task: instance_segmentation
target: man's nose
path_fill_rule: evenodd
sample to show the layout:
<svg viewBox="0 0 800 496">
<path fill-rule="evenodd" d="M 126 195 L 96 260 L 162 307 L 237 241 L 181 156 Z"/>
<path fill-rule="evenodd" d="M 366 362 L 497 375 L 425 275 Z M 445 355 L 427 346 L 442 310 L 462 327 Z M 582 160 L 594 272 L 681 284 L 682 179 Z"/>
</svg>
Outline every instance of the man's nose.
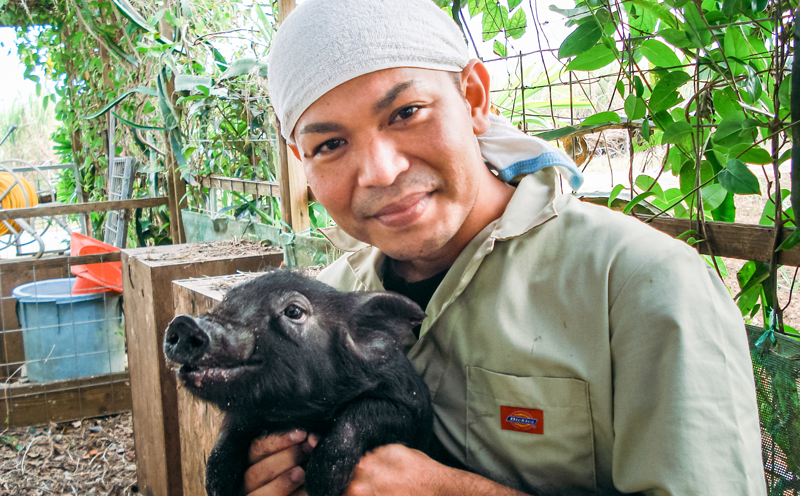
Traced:
<svg viewBox="0 0 800 496">
<path fill-rule="evenodd" d="M 359 187 L 381 187 L 393 185 L 397 177 L 409 168 L 408 158 L 398 151 L 395 143 L 391 140 L 386 139 L 374 138 L 363 147 L 358 179 Z"/>
</svg>

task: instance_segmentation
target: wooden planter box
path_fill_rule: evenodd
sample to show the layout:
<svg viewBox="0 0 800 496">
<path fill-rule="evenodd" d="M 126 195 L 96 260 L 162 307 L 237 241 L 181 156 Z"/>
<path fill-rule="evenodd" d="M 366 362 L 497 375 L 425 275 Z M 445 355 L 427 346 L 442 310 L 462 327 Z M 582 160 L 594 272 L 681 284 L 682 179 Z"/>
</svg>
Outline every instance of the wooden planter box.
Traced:
<svg viewBox="0 0 800 496">
<path fill-rule="evenodd" d="M 230 274 L 240 271 L 253 272 L 279 266 L 283 259 L 283 252 L 232 240 L 215 243 L 204 243 L 123 250 L 122 255 L 125 312 L 138 483 L 139 491 L 146 496 L 183 496 L 178 399 L 174 372 L 167 370 L 162 349 L 163 335 L 168 324 L 177 313 L 173 298 L 173 280 Z M 183 309 L 185 313 L 198 313 L 191 309 Z"/>
</svg>

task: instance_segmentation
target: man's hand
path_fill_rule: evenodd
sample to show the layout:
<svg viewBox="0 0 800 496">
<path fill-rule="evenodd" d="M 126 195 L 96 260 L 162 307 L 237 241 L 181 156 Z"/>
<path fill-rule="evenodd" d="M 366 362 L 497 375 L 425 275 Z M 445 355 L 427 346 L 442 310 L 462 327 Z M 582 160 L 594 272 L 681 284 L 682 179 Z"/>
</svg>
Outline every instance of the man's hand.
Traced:
<svg viewBox="0 0 800 496">
<path fill-rule="evenodd" d="M 410 494 L 465 495 L 522 496 L 522 494 L 477 475 L 445 466 L 433 460 L 421 452 L 398 444 L 394 444 L 380 447 L 364 456 L 355 469 L 352 482 L 344 496 L 405 496 Z"/>
<path fill-rule="evenodd" d="M 302 496 L 306 494 L 302 486 L 305 478 L 305 472 L 299 465 L 305 461 L 318 440 L 314 435 L 309 435 L 301 431 L 293 431 L 286 434 L 269 436 L 256 439 L 251 445 L 249 453 L 250 468 L 245 472 L 244 491 L 249 496 Z"/>
</svg>

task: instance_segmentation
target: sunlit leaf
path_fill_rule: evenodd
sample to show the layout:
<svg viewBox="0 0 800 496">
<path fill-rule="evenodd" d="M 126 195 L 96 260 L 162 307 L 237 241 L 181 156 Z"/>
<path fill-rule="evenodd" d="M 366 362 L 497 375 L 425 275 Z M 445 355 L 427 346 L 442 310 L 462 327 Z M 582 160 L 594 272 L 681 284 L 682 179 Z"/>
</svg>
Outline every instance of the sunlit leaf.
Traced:
<svg viewBox="0 0 800 496">
<path fill-rule="evenodd" d="M 659 67 L 673 67 L 681 65 L 680 61 L 674 51 L 658 40 L 651 39 L 643 41 L 639 49 L 642 53 L 650 62 Z"/>
<path fill-rule="evenodd" d="M 581 25 L 566 38 L 559 48 L 558 57 L 563 58 L 574 56 L 585 52 L 594 46 L 600 39 L 602 35 L 602 29 L 597 23 L 592 21 Z"/>
<path fill-rule="evenodd" d="M 606 112 L 601 112 L 590 116 L 583 120 L 581 124 L 583 126 L 588 126 L 600 124 L 605 123 L 620 123 L 620 117 L 616 112 L 608 111 Z"/>
<path fill-rule="evenodd" d="M 683 144 L 686 138 L 690 138 L 694 128 L 687 122 L 683 121 L 678 121 L 669 126 L 664 132 L 662 136 L 662 145 L 670 143 L 675 144 Z"/>
<path fill-rule="evenodd" d="M 629 95 L 624 104 L 625 113 L 629 120 L 636 120 L 643 119 L 646 114 L 646 105 L 643 99 L 634 95 Z"/>
<path fill-rule="evenodd" d="M 592 71 L 604 67 L 616 59 L 615 53 L 603 44 L 598 44 L 587 51 L 577 56 L 567 65 L 566 70 L 579 71 Z"/>
<path fill-rule="evenodd" d="M 654 112 L 666 109 L 677 103 L 677 99 L 676 90 L 692 78 L 685 71 L 674 71 L 663 76 L 653 90 L 650 100 L 650 110 Z"/>
<path fill-rule="evenodd" d="M 220 81 L 222 81 L 253 72 L 257 70 L 258 74 L 262 77 L 266 77 L 267 73 L 267 63 L 250 57 L 245 57 L 232 61 L 228 67 L 220 76 Z"/>
</svg>

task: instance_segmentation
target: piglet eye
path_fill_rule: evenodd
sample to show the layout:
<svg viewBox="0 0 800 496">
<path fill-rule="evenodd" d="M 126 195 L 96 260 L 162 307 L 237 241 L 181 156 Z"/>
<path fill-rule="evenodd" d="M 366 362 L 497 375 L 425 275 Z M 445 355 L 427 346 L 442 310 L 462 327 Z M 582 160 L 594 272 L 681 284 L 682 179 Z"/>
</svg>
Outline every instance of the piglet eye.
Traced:
<svg viewBox="0 0 800 496">
<path fill-rule="evenodd" d="M 297 320 L 302 318 L 305 314 L 304 310 L 298 306 L 294 304 L 289 304 L 284 310 L 284 315 L 288 318 L 293 320 Z"/>
</svg>

